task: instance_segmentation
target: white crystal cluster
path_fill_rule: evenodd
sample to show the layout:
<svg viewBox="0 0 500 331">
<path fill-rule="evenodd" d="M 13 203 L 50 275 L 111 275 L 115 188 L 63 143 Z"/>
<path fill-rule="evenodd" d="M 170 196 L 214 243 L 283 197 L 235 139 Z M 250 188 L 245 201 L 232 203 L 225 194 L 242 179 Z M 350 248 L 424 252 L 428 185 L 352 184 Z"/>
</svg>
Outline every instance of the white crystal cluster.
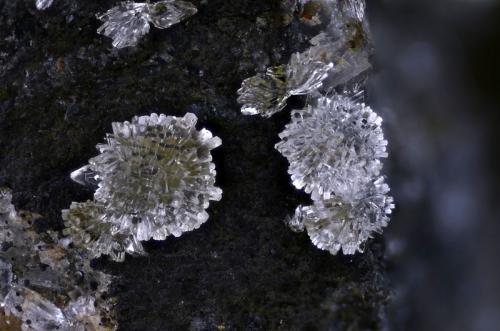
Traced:
<svg viewBox="0 0 500 331">
<path fill-rule="evenodd" d="M 48 8 L 52 5 L 53 1 L 54 0 L 36 0 L 36 8 L 39 10 L 44 10 Z"/>
<path fill-rule="evenodd" d="M 307 231 L 314 245 L 336 255 L 341 249 L 345 255 L 364 250 L 362 246 L 365 241 L 388 224 L 389 215 L 394 207 L 393 200 L 388 194 L 390 189 L 381 175 L 382 165 L 380 159 L 387 157 L 386 144 L 381 126 L 383 120 L 369 107 L 362 103 L 362 87 L 370 65 L 369 58 L 371 51 L 364 11 L 366 6 L 363 0 L 292 0 L 293 11 L 302 23 L 322 27 L 323 31 L 310 40 L 311 45 L 305 52 L 294 54 L 287 65 L 269 68 L 265 74 L 259 74 L 244 81 L 238 99 L 244 114 L 259 114 L 267 118 L 285 108 L 287 98 L 293 95 L 307 95 L 307 105 L 304 109 L 291 111 L 291 121 L 280 135 L 281 141 L 276 144 L 276 149 L 289 160 L 289 173 L 294 186 L 311 194 L 312 206 L 299 206 L 286 223 L 295 231 Z"/>
<path fill-rule="evenodd" d="M 393 207 L 393 198 L 388 196 L 389 188 L 382 177 L 378 177 L 361 186 L 354 186 L 352 191 L 348 196 L 340 195 L 333 195 L 328 199 L 317 199 L 312 206 L 298 206 L 293 216 L 287 219 L 289 225 L 295 232 L 300 232 L 306 229 L 314 245 L 321 249 L 327 250 L 335 255 L 341 248 L 344 254 L 353 254 L 361 250 L 360 245 L 371 237 L 373 233 L 381 232 L 383 227 L 387 226 Z"/>
<path fill-rule="evenodd" d="M 150 28 L 150 23 L 160 29 L 166 29 L 197 13 L 196 7 L 190 3 L 180 0 L 165 0 L 154 3 L 138 3 L 130 1 L 122 2 L 119 5 L 112 8 L 103 14 L 97 16 L 97 18 L 105 23 L 98 28 L 97 32 L 113 39 L 112 45 L 117 48 L 122 48 L 132 46 L 136 46 L 142 37 L 148 33 Z"/>
<path fill-rule="evenodd" d="M 315 105 L 310 105 L 305 109 L 292 111 L 292 120 L 280 135 L 281 141 L 276 145 L 276 149 L 289 160 L 290 165 L 288 171 L 295 187 L 311 194 L 314 200 L 330 198 L 332 193 L 339 194 L 348 194 L 355 186 L 364 185 L 374 176 L 379 175 L 382 165 L 380 158 L 387 157 L 386 147 L 388 143 L 384 138 L 381 126 L 382 119 L 368 107 L 363 104 L 355 103 L 348 96 L 336 95 L 330 98 L 322 97 L 317 100 Z"/>
<path fill-rule="evenodd" d="M 322 97 L 318 99 L 316 105 L 309 105 L 306 109 L 293 111 L 291 122 L 280 135 L 282 141 L 276 144 L 276 149 L 286 156 L 290 164 L 288 171 L 296 188 L 302 189 L 311 194 L 313 206 L 300 206 L 295 210 L 295 215 L 286 221 L 294 231 L 306 230 L 314 245 L 335 255 L 341 249 L 345 255 L 363 251 L 362 244 L 376 232 L 380 232 L 388 223 L 394 204 L 384 177 L 379 175 L 383 165 L 379 159 L 387 156 L 386 148 L 387 144 L 381 128 L 382 119 L 367 106 L 352 101 L 348 96 L 336 95 L 330 98 Z"/>
<path fill-rule="evenodd" d="M 56 330 L 86 331 L 97 330 L 116 330 L 116 324 L 113 314 L 114 302 L 106 296 L 111 280 L 111 276 L 90 268 L 90 258 L 86 253 L 73 246 L 70 238 L 62 238 L 56 233 L 50 231 L 39 233 L 34 230 L 38 216 L 25 212 L 17 212 L 11 202 L 12 195 L 7 189 L 0 189 L 0 308 L 6 317 L 20 321 L 23 330 L 33 330 L 37 331 Z"/>
<path fill-rule="evenodd" d="M 183 118 L 153 114 L 149 116 L 134 117 L 131 122 L 113 123 L 113 133 L 107 135 L 106 143 L 97 145 L 100 154 L 89 160 L 90 164 L 75 172 L 74 179 L 79 179 L 78 175 L 85 173 L 84 178 L 89 178 L 89 172 L 93 174 L 93 181 L 97 181 L 98 187 L 94 195 L 94 202 L 74 203 L 70 209 L 63 212 L 67 232 L 77 244 L 87 248 L 96 257 L 105 254 L 118 261 L 123 260 L 125 253 L 144 254 L 140 241 L 152 239 L 163 240 L 170 235 L 178 237 L 185 232 L 199 228 L 210 217 L 206 211 L 211 200 L 221 200 L 222 190 L 215 186 L 215 165 L 212 161 L 211 150 L 221 145 L 221 140 L 206 129 L 196 130 L 197 116 L 188 112 Z"/>
<path fill-rule="evenodd" d="M 242 86 L 238 91 L 238 101 L 242 106 L 241 110 L 243 114 L 248 115 L 260 114 L 265 117 L 269 117 L 285 108 L 287 99 L 293 95 L 308 95 L 313 94 L 321 88 L 327 93 L 332 93 L 333 89 L 343 84 L 350 82 L 364 73 L 371 67 L 369 60 L 371 50 L 367 32 L 368 27 L 364 18 L 365 4 L 363 0 L 298 0 L 291 1 L 292 11 L 298 13 L 298 17 L 307 17 L 308 22 L 323 25 L 325 30 L 310 40 L 311 47 L 301 53 L 293 54 L 288 64 L 269 68 L 265 73 L 260 73 L 243 81 Z"/>
<path fill-rule="evenodd" d="M 105 213 L 103 205 L 94 201 L 88 201 L 83 203 L 73 202 L 68 210 L 62 210 L 62 217 L 65 223 L 64 234 L 71 238 L 74 245 L 85 251 L 92 258 L 97 258 L 103 255 L 107 255 L 110 259 L 120 262 L 124 260 L 126 252 L 132 255 L 144 255 L 146 254 L 140 242 L 136 237 L 128 233 L 124 234 L 120 233 L 113 234 L 113 224 L 102 221 Z"/>
<path fill-rule="evenodd" d="M 280 111 L 286 106 L 286 102 L 288 98 L 294 95 L 303 95 L 320 87 L 328 72 L 334 65 L 330 62 L 326 63 L 311 56 L 310 51 L 293 54 L 288 65 L 268 68 L 265 74 L 258 74 L 243 81 L 242 86 L 238 91 L 238 102 L 242 105 L 241 112 L 246 115 L 254 115 L 259 114 L 264 117 L 269 117 Z"/>
</svg>

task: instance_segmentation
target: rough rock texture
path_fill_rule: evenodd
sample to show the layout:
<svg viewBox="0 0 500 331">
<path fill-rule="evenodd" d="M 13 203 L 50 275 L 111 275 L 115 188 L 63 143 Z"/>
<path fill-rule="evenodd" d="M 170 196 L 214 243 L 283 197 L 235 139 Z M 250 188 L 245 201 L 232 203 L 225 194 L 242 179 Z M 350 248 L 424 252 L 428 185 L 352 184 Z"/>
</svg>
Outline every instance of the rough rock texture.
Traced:
<svg viewBox="0 0 500 331">
<path fill-rule="evenodd" d="M 94 15 L 112 7 L 116 1 L 81 1 L 59 0 L 44 12 L 37 11 L 32 0 L 0 1 L 0 180 L 0 185 L 7 185 L 13 190 L 16 207 L 42 214 L 45 218 L 44 226 L 58 229 L 62 227 L 60 211 L 69 207 L 71 201 L 86 201 L 93 193 L 70 181 L 69 172 L 83 165 L 96 153 L 95 146 L 111 128 L 111 122 L 129 120 L 135 115 L 144 115 L 155 112 L 179 116 L 191 111 L 199 117 L 198 127 L 206 127 L 223 140 L 223 145 L 213 152 L 218 174 L 216 185 L 224 190 L 223 200 L 212 204 L 209 209 L 210 219 L 202 228 L 184 236 L 145 244 L 150 257 L 128 258 L 121 264 L 98 260 L 96 266 L 121 277 L 114 290 L 118 300 L 118 316 L 121 330 L 294 330 L 299 329 L 312 330 L 379 329 L 385 326 L 383 307 L 389 294 L 383 256 L 384 246 L 379 239 L 369 242 L 365 254 L 352 257 L 333 256 L 314 247 L 305 234 L 295 234 L 287 229 L 283 220 L 298 204 L 309 202 L 293 188 L 286 171 L 287 163 L 273 147 L 289 118 L 289 109 L 302 106 L 300 99 L 293 99 L 285 111 L 271 119 L 242 116 L 236 100 L 236 92 L 243 80 L 268 66 L 286 62 L 292 52 L 304 50 L 307 36 L 314 36 L 318 32 L 295 21 L 285 27 L 279 1 L 257 0 L 253 1 L 233 0 L 192 1 L 199 10 L 197 15 L 167 30 L 153 30 L 142 40 L 137 48 L 113 50 L 108 39 L 95 33 L 100 23 Z"/>
</svg>

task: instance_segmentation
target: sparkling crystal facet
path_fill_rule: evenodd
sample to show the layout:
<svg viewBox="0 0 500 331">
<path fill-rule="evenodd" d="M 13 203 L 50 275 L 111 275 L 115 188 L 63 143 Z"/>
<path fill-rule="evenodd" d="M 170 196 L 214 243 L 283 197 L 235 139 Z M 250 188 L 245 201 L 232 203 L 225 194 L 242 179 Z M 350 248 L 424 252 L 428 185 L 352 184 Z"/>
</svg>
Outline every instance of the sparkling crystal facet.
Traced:
<svg viewBox="0 0 500 331">
<path fill-rule="evenodd" d="M 97 30 L 97 32 L 113 39 L 112 45 L 117 48 L 122 48 L 132 46 L 136 46 L 142 37 L 148 33 L 150 28 L 150 23 L 161 29 L 167 28 L 195 14 L 198 10 L 191 3 L 179 0 L 164 0 L 153 4 L 147 3 L 138 3 L 130 1 L 120 3 L 103 14 L 96 16 L 105 23 Z"/>
</svg>

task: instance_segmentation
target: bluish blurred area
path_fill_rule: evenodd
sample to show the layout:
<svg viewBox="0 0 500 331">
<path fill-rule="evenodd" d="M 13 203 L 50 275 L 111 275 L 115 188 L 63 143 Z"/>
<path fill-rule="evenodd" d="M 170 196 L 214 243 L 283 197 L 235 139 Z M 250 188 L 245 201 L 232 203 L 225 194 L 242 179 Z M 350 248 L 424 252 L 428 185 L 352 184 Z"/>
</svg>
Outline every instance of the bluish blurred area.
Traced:
<svg viewBox="0 0 500 331">
<path fill-rule="evenodd" d="M 499 175 L 500 129 L 498 125 L 500 98 L 500 3 L 496 1 L 451 0 L 447 1 L 368 1 L 368 9 L 376 51 L 375 60 L 377 68 L 369 86 L 369 103 L 385 118 L 385 130 L 390 142 L 390 158 L 386 162 L 386 169 L 397 204 L 397 210 L 386 233 L 388 258 L 391 262 L 391 273 L 394 283 L 394 295 L 389 312 L 390 324 L 393 330 L 500 330 L 500 204 Z"/>
</svg>

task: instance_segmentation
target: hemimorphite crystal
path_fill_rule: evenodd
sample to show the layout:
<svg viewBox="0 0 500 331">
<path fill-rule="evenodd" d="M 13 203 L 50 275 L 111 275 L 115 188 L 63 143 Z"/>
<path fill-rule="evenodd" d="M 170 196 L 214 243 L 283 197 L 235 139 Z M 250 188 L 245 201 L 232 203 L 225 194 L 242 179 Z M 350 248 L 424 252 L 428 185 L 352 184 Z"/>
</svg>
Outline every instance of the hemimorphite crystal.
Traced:
<svg viewBox="0 0 500 331">
<path fill-rule="evenodd" d="M 287 158 L 290 164 L 288 171 L 295 187 L 312 194 L 313 199 L 329 199 L 332 194 L 346 194 L 351 190 L 353 185 L 362 185 L 375 176 L 379 175 L 382 165 L 379 159 L 387 156 L 386 148 L 387 142 L 384 138 L 381 126 L 382 119 L 368 107 L 363 104 L 353 102 L 348 96 L 336 95 L 331 98 L 318 98 L 316 105 L 309 105 L 306 109 L 292 111 L 292 120 L 280 134 L 281 141 L 276 144 L 276 149 Z"/>
<path fill-rule="evenodd" d="M 112 8 L 105 13 L 98 16 L 98 19 L 104 22 L 104 24 L 98 28 L 97 32 L 113 39 L 112 45 L 117 48 L 122 48 L 137 45 L 140 39 L 149 32 L 150 27 L 147 13 L 149 6 L 145 3 L 123 2 L 117 6 Z"/>
<path fill-rule="evenodd" d="M 362 26 L 354 24 L 352 28 L 354 30 L 348 39 L 345 35 L 340 38 L 334 38 L 330 35 L 323 32 L 311 39 L 311 46 L 309 50 L 312 57 L 321 58 L 330 61 L 334 64 L 333 69 L 329 71 L 323 82 L 325 89 L 324 94 L 329 94 L 333 92 L 335 88 L 341 85 L 349 83 L 366 73 L 372 67 L 369 61 L 370 51 L 363 33 L 357 30 Z"/>
<path fill-rule="evenodd" d="M 239 96 L 238 101 L 242 106 L 241 110 L 244 115 L 254 115 L 259 114 L 264 117 L 269 117 L 280 111 L 286 106 L 286 102 L 288 98 L 294 95 L 302 95 L 310 93 L 318 88 L 322 85 L 322 81 L 327 77 L 328 72 L 334 65 L 330 62 L 325 62 L 320 58 L 314 58 L 309 51 L 293 54 L 287 66 L 270 67 L 265 74 L 258 74 L 243 81 L 242 86 L 238 91 Z"/>
<path fill-rule="evenodd" d="M 124 261 L 126 252 L 132 255 L 144 255 L 146 254 L 140 242 L 130 233 L 113 233 L 112 229 L 113 225 L 103 221 L 104 213 L 104 206 L 94 201 L 88 201 L 83 203 L 73 202 L 68 210 L 62 210 L 62 217 L 65 222 L 64 234 L 70 237 L 74 245 L 80 249 L 88 252 L 90 258 L 97 258 L 103 255 L 108 255 L 112 260 L 120 262 Z"/>
<path fill-rule="evenodd" d="M 156 28 L 163 29 L 168 28 L 175 24 L 179 23 L 183 20 L 189 18 L 197 13 L 197 8 L 190 3 L 185 1 L 175 0 L 164 0 L 149 5 L 149 18 L 150 22 L 154 24 Z"/>
<path fill-rule="evenodd" d="M 286 66 L 269 67 L 264 74 L 260 73 L 243 81 L 241 89 L 238 92 L 239 96 L 238 101 L 242 105 L 241 112 L 246 115 L 252 115 L 261 114 L 264 116 L 268 117 L 284 108 L 286 104 L 287 86 L 287 79 Z"/>
<path fill-rule="evenodd" d="M 152 239 L 163 240 L 170 235 L 179 236 L 184 232 L 196 229 L 208 219 L 207 209 L 211 200 L 221 200 L 222 190 L 214 186 L 216 173 L 215 165 L 212 161 L 211 150 L 221 145 L 221 140 L 206 129 L 198 131 L 195 127 L 197 119 L 194 114 L 188 113 L 182 118 L 171 116 L 152 114 L 148 116 L 134 117 L 131 122 L 113 123 L 113 133 L 107 135 L 106 144 L 98 144 L 99 155 L 89 160 L 89 167 L 96 175 L 98 186 L 93 199 L 103 206 L 102 222 L 111 224 L 111 235 L 131 234 L 139 241 Z"/>
<path fill-rule="evenodd" d="M 362 244 L 375 233 L 380 232 L 388 224 L 390 215 L 394 207 L 393 198 L 388 195 L 389 189 L 382 176 L 364 184 L 354 184 L 347 195 L 335 195 L 327 199 L 316 200 L 312 206 L 297 207 L 295 215 L 287 220 L 288 225 L 295 231 L 299 232 L 305 229 L 314 245 L 335 255 L 341 250 L 346 254 L 352 254 L 363 251 Z"/>
<path fill-rule="evenodd" d="M 288 97 L 294 95 L 303 95 L 308 94 L 316 90 L 322 86 L 324 80 L 327 76 L 328 72 L 333 68 L 334 64 L 325 58 L 320 56 L 316 56 L 308 50 L 302 53 L 296 53 L 291 56 L 288 66 L 288 70 L 287 74 L 288 78 Z"/>
<path fill-rule="evenodd" d="M 118 6 L 112 8 L 105 13 L 97 16 L 97 18 L 105 23 L 97 30 L 97 32 L 113 39 L 112 45 L 117 48 L 122 48 L 132 46 L 136 46 L 141 38 L 150 31 L 150 22 L 158 28 L 162 29 L 170 27 L 195 14 L 198 10 L 191 3 L 179 0 L 164 0 L 153 4 L 147 3 L 138 3 L 130 1 L 120 3 Z"/>
</svg>

